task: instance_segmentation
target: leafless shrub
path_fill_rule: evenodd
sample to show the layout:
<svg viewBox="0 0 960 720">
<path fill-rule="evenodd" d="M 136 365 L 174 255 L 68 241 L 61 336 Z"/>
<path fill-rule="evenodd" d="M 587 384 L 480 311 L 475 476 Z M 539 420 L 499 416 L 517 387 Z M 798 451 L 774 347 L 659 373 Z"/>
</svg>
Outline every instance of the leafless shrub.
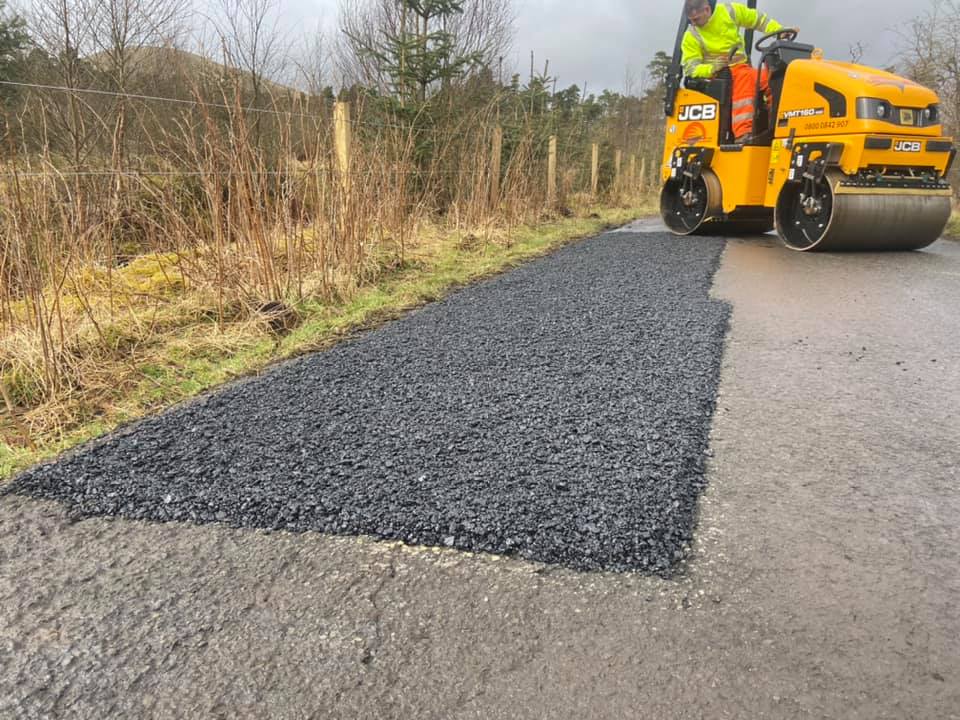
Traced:
<svg viewBox="0 0 960 720">
<path fill-rule="evenodd" d="M 551 134 L 560 137 L 562 203 L 589 189 L 591 142 L 614 142 L 628 153 L 645 154 L 654 175 L 659 122 L 647 117 L 658 102 L 614 96 L 584 99 L 579 91 L 551 92 L 546 77 L 527 87 L 502 83 L 495 72 L 510 30 L 507 0 L 469 0 L 454 29 L 463 52 L 485 59 L 468 76 L 430 88 L 429 102 L 399 110 L 373 90 L 387 80 L 357 53 L 340 64 L 368 85 L 342 89 L 353 110 L 350 171 L 342 173 L 335 148 L 326 45 L 319 33 L 293 62 L 286 62 L 272 0 L 221 0 L 215 40 L 226 64 L 183 50 L 182 21 L 189 11 L 181 0 L 35 0 L 30 27 L 41 53 L 34 84 L 48 86 L 24 95 L 0 153 L 0 380 L 6 393 L 4 405 L 20 409 L 26 434 L 44 438 L 103 413 L 123 389 L 152 380 L 143 370 L 163 343 L 178 342 L 234 350 L 250 340 L 244 329 L 263 322 L 264 309 L 284 308 L 284 327 L 305 304 L 337 303 L 360 287 L 405 264 L 422 248 L 426 226 L 471 235 L 470 248 L 496 229 L 541 218 L 545 210 L 546 152 Z M 382 33 L 398 20 L 392 0 L 355 5 L 358 15 L 342 21 L 356 32 Z M 492 139 L 497 128 L 503 133 L 498 194 L 492 198 Z M 276 81 L 297 73 L 297 91 Z"/>
</svg>

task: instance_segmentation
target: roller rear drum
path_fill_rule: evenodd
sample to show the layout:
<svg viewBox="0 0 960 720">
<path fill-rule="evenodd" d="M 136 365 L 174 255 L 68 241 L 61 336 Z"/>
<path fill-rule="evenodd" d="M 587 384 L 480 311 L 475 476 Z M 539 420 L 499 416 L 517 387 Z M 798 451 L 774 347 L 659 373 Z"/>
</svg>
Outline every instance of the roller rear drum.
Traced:
<svg viewBox="0 0 960 720">
<path fill-rule="evenodd" d="M 661 214 L 663 221 L 672 232 L 681 235 L 695 234 L 712 218 L 721 212 L 721 185 L 715 174 L 709 170 L 704 170 L 696 177 L 685 177 L 667 182 L 663 187 L 660 198 Z"/>
</svg>

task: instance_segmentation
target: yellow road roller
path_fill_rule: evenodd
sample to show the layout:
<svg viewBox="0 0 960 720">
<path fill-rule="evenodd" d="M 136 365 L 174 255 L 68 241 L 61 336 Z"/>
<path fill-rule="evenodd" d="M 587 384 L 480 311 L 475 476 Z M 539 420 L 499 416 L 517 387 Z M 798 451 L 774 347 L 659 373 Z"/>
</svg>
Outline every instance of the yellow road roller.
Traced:
<svg viewBox="0 0 960 720">
<path fill-rule="evenodd" d="M 665 146 L 662 169 L 661 216 L 673 233 L 732 236 L 776 230 L 786 247 L 801 251 L 915 250 L 928 246 L 940 237 L 950 217 L 952 193 L 947 177 L 956 153 L 952 138 L 944 137 L 937 93 L 895 74 L 855 64 L 826 60 L 814 46 L 796 42 L 797 31 L 787 29 L 763 36 L 756 44 L 760 62 L 768 71 L 769 95 L 765 98 L 758 83 L 753 135 L 745 142 L 735 143 L 731 129 L 731 78 L 723 70 L 708 81 L 681 77 L 681 44 L 688 20 L 683 16 L 667 81 Z M 752 56 L 753 33 L 748 31 L 744 40 L 748 58 Z"/>
</svg>

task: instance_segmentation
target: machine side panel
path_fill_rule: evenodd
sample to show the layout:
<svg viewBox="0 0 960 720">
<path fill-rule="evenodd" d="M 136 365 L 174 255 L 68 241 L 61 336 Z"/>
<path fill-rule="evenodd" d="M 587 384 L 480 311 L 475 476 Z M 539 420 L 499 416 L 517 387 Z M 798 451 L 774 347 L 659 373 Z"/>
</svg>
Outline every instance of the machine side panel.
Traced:
<svg viewBox="0 0 960 720">
<path fill-rule="evenodd" d="M 765 205 L 766 195 L 765 191 L 771 153 L 770 148 L 759 146 L 747 146 L 734 151 L 721 150 L 715 154 L 711 167 L 720 179 L 723 190 L 723 211 L 728 214 L 732 213 L 739 207 L 752 207 Z"/>
<path fill-rule="evenodd" d="M 763 204 L 769 207 L 775 207 L 778 197 L 783 186 L 787 182 L 792 160 L 792 153 L 784 140 L 775 139 L 772 144 L 769 162 L 769 168 L 765 185 L 765 199 Z"/>
<path fill-rule="evenodd" d="M 717 147 L 719 142 L 720 122 L 720 103 L 715 99 L 703 93 L 683 88 L 677 93 L 674 114 L 666 119 L 666 137 L 662 169 L 662 181 L 666 182 L 671 176 L 671 160 L 674 150 L 678 147 Z"/>
</svg>

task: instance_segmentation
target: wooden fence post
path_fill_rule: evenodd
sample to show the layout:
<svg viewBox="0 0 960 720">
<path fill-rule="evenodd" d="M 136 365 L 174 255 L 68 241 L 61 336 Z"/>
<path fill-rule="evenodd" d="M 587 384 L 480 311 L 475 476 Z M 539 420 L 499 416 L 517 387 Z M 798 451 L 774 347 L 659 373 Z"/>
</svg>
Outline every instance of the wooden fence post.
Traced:
<svg viewBox="0 0 960 720">
<path fill-rule="evenodd" d="M 591 183 L 591 192 L 594 197 L 596 197 L 598 189 L 599 173 L 599 145 L 595 143 L 592 146 L 592 160 Z"/>
<path fill-rule="evenodd" d="M 547 200 L 548 205 L 551 209 L 556 206 L 557 194 L 557 135 L 551 135 L 549 141 L 548 177 Z"/>
<path fill-rule="evenodd" d="M 636 154 L 630 154 L 629 159 L 629 186 L 631 192 L 635 192 L 637 188 L 637 177 Z"/>
<path fill-rule="evenodd" d="M 615 153 L 615 182 L 614 186 L 617 192 L 621 187 L 621 177 L 622 155 L 622 149 L 617 149 Z"/>
<path fill-rule="evenodd" d="M 344 192 L 348 192 L 350 187 L 351 151 L 350 104 L 346 102 L 336 102 L 334 110 L 334 124 L 337 165 Z"/>
<path fill-rule="evenodd" d="M 641 193 L 645 191 L 646 183 L 646 159 L 645 157 L 641 159 L 640 182 L 639 189 Z"/>
<path fill-rule="evenodd" d="M 489 204 L 492 209 L 496 209 L 499 205 L 500 199 L 500 190 L 501 168 L 502 154 L 503 128 L 499 126 L 494 129 L 493 136 L 491 154 L 491 168 L 490 191 Z"/>
</svg>

